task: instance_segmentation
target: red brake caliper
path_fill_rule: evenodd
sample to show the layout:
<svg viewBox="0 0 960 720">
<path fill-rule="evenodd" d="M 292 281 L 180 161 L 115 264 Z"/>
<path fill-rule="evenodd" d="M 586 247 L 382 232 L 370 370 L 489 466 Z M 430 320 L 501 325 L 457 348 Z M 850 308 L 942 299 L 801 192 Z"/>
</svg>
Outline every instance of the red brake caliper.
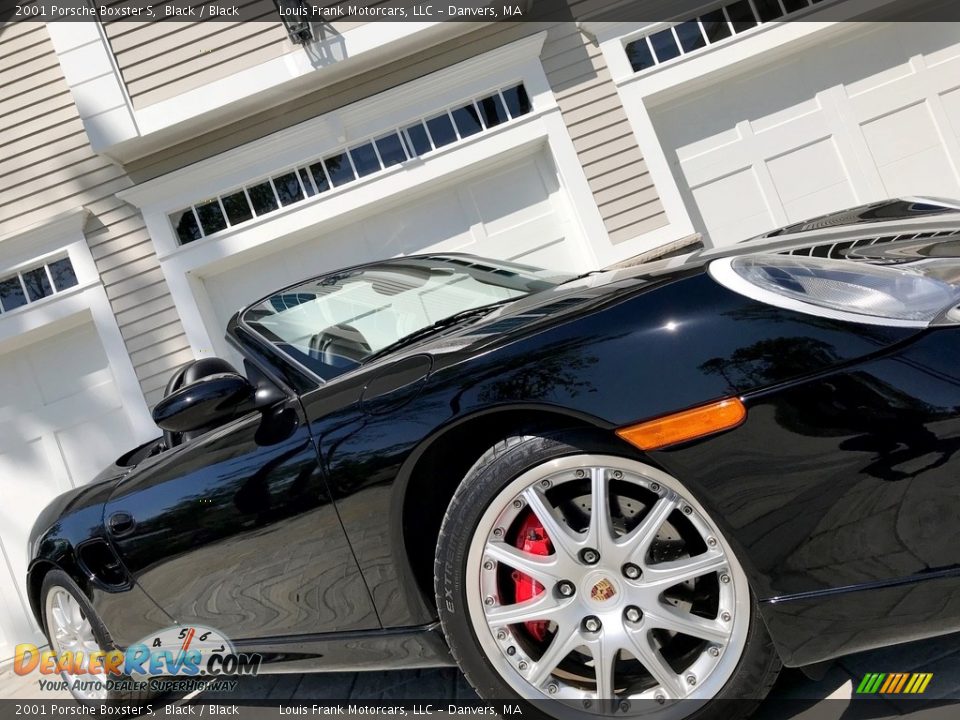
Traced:
<svg viewBox="0 0 960 720">
<path fill-rule="evenodd" d="M 528 509 L 519 529 L 514 545 L 525 552 L 537 555 L 552 555 L 552 544 L 544 528 L 533 512 Z M 511 576 L 514 583 L 515 600 L 519 603 L 534 597 L 544 591 L 543 586 L 531 577 L 515 569 Z M 539 620 L 525 622 L 524 625 L 532 637 L 538 641 L 544 640 L 547 634 L 548 621 Z"/>
</svg>

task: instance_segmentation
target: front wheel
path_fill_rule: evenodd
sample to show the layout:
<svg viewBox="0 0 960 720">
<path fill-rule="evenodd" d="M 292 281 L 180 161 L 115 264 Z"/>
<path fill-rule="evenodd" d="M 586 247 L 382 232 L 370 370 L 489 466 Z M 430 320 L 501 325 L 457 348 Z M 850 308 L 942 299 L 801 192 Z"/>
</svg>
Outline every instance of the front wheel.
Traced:
<svg viewBox="0 0 960 720">
<path fill-rule="evenodd" d="M 77 658 L 85 668 L 92 653 L 104 652 L 115 648 L 108 631 L 97 615 L 85 594 L 67 574 L 60 570 L 52 570 L 45 576 L 41 590 L 44 626 L 51 648 L 59 658 Z M 63 669 L 61 675 L 73 697 L 82 703 L 98 703 L 102 701 L 144 701 L 153 696 L 149 691 L 117 689 L 127 687 L 128 676 L 111 678 L 86 672 L 73 672 Z M 121 681 L 114 684 L 110 680 Z"/>
<path fill-rule="evenodd" d="M 453 497 L 441 528 L 436 559 L 436 586 L 441 622 L 455 659 L 482 698 L 501 700 L 519 695 L 545 714 L 559 717 L 586 714 L 730 717 L 748 712 L 766 693 L 781 667 L 756 608 L 745 573 L 727 540 L 699 502 L 677 479 L 649 465 L 609 453 L 572 438 L 527 436 L 511 438 L 490 449 L 467 475 Z"/>
</svg>

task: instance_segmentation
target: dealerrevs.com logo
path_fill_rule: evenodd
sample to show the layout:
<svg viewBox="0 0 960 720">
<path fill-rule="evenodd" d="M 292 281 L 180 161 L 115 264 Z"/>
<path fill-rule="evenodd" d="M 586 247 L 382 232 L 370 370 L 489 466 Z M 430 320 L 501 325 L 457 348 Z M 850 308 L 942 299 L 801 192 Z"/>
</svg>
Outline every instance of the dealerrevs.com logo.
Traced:
<svg viewBox="0 0 960 720">
<path fill-rule="evenodd" d="M 123 650 L 85 652 L 81 650 L 42 650 L 33 644 L 20 644 L 15 649 L 14 670 L 17 675 L 41 674 L 41 689 L 57 690 L 90 691 L 100 687 L 108 691 L 124 691 L 149 688 L 154 691 L 189 691 L 209 686 L 210 677 L 258 674 L 262 658 L 259 654 L 237 653 L 229 640 L 217 630 L 200 626 L 174 626 L 147 637 Z M 47 676 L 61 675 L 62 681 L 53 681 Z M 230 683 L 219 689 L 231 689 L 235 683 Z"/>
</svg>

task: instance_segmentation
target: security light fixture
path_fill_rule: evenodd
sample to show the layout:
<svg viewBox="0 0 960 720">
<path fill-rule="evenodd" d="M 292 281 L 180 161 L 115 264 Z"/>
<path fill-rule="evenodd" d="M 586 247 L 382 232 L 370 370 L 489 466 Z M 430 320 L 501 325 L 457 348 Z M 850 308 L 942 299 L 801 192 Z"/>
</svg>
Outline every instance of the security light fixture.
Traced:
<svg viewBox="0 0 960 720">
<path fill-rule="evenodd" d="M 304 44 L 313 40 L 313 31 L 309 19 L 311 15 L 311 9 L 305 0 L 274 0 L 278 13 L 291 41 L 295 44 Z"/>
</svg>

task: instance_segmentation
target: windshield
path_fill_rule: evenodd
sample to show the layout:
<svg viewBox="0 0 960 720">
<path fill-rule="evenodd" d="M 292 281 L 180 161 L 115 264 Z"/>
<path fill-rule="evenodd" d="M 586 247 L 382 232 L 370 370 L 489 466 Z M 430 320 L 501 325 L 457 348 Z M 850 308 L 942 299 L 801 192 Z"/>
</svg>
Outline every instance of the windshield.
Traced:
<svg viewBox="0 0 960 720">
<path fill-rule="evenodd" d="M 241 321 L 302 365 L 328 380 L 359 365 L 366 359 L 403 342 L 404 338 L 423 334 L 433 326 L 442 327 L 445 320 L 468 310 L 498 304 L 555 286 L 569 278 L 533 267 L 464 256 L 436 256 L 399 259 L 331 274 L 276 293 L 243 312 Z"/>
</svg>

